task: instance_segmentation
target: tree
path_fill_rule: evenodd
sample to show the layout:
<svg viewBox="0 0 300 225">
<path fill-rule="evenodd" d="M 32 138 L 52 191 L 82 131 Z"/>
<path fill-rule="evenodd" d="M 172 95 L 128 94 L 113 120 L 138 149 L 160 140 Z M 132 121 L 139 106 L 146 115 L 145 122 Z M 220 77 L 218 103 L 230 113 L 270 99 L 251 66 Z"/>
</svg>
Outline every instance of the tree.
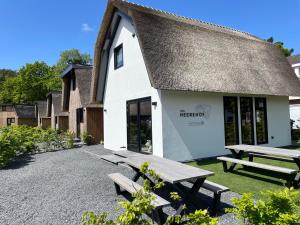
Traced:
<svg viewBox="0 0 300 225">
<path fill-rule="evenodd" d="M 290 56 L 294 51 L 294 49 L 293 48 L 289 49 L 284 47 L 284 43 L 282 42 L 277 41 L 277 42 L 274 43 L 274 39 L 275 38 L 271 37 L 266 40 L 266 41 L 271 43 L 280 48 L 283 53 L 286 57 Z"/>
<path fill-rule="evenodd" d="M 33 102 L 39 100 L 44 100 L 46 96 L 47 92 L 55 90 L 60 90 L 62 85 L 59 77 L 55 75 L 53 67 L 51 67 L 44 62 L 38 62 L 38 61 L 32 64 L 27 64 L 20 69 L 17 76 L 7 79 L 2 83 L 0 91 L 0 102 L 5 103 L 28 103 Z"/>
<path fill-rule="evenodd" d="M 71 50 L 66 50 L 62 52 L 61 51 L 60 58 L 55 66 L 55 71 L 57 74 L 61 74 L 68 65 L 72 64 L 76 64 L 87 65 L 92 63 L 92 61 L 90 55 L 85 53 L 79 53 L 81 52 L 77 49 L 69 49 Z"/>
<path fill-rule="evenodd" d="M 16 71 L 9 69 L 0 69 L 0 83 L 4 81 L 6 79 L 11 77 L 15 77 L 17 73 L 16 72 Z"/>
</svg>

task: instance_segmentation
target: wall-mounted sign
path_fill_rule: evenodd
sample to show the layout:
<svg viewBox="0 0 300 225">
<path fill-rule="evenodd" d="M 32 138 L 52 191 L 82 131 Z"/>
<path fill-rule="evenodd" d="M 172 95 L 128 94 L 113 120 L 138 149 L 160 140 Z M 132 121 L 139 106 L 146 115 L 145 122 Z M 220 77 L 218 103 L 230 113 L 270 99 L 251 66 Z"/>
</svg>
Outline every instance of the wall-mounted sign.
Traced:
<svg viewBox="0 0 300 225">
<path fill-rule="evenodd" d="M 202 104 L 201 104 L 194 106 L 194 110 L 180 110 L 179 115 L 179 117 L 184 118 L 189 118 L 193 120 L 191 121 L 190 119 L 188 125 L 191 126 L 199 126 L 204 125 L 204 121 L 210 118 L 211 106 Z"/>
</svg>

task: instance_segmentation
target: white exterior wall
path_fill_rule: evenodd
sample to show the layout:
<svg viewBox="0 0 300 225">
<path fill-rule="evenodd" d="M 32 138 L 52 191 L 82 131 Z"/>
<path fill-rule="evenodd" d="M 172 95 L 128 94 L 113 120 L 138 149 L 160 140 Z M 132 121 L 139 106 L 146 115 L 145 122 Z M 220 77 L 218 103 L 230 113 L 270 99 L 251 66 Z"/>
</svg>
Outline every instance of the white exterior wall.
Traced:
<svg viewBox="0 0 300 225">
<path fill-rule="evenodd" d="M 216 156 L 229 153 L 229 151 L 224 149 L 225 141 L 224 123 L 223 96 L 228 96 L 227 94 L 187 92 L 179 91 L 162 91 L 163 133 L 163 141 L 164 157 L 180 161 Z M 267 110 L 269 143 L 265 146 L 283 146 L 291 144 L 289 117 L 288 97 L 267 97 Z M 203 119 L 179 116 L 180 110 L 184 110 L 187 112 L 195 112 L 195 107 L 199 105 L 203 105 L 210 109 L 209 118 Z M 203 121 L 203 124 L 199 124 L 199 121 Z"/>
<path fill-rule="evenodd" d="M 161 128 L 161 110 L 159 91 L 155 89 L 151 86 L 137 37 L 132 36 L 135 32 L 133 27 L 128 18 L 122 18 L 121 20 L 112 45 L 110 50 L 104 98 L 104 147 L 113 150 L 125 150 L 120 147 L 127 147 L 127 126 L 126 105 L 126 101 L 146 97 L 151 97 L 152 101 L 157 102 L 157 107 L 152 106 L 152 122 L 153 126 L 152 131 L 155 130 L 152 134 L 154 154 L 162 156 L 162 150 L 161 145 L 162 141 Z M 123 44 L 123 53 L 124 65 L 116 70 L 114 70 L 114 48 L 121 44 Z"/>
</svg>

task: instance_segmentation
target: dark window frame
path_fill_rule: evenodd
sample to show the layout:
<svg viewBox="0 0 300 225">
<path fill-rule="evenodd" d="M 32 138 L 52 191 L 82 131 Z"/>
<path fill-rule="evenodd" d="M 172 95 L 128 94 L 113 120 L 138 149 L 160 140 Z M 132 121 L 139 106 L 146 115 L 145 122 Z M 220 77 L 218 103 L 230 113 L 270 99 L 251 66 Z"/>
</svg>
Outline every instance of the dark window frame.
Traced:
<svg viewBox="0 0 300 225">
<path fill-rule="evenodd" d="M 84 110 L 85 109 L 81 108 L 76 109 L 78 110 L 79 122 L 80 123 L 84 123 Z"/>
<path fill-rule="evenodd" d="M 72 76 L 72 83 L 71 81 L 72 85 L 72 90 L 75 91 L 76 89 L 76 77 L 74 73 Z"/>
<path fill-rule="evenodd" d="M 239 98 L 240 106 L 239 104 L 240 108 L 240 121 L 241 137 L 241 144 L 245 144 L 243 142 L 243 137 L 242 120 L 241 103 L 241 99 L 250 99 L 251 101 L 251 115 L 252 113 L 251 120 L 251 133 L 252 143 L 249 145 L 255 145 L 254 127 L 254 112 L 253 101 L 253 97 L 241 97 Z"/>
<path fill-rule="evenodd" d="M 224 123 L 224 130 L 225 138 L 224 136 L 225 142 L 225 146 L 226 144 L 226 135 L 225 118 L 225 99 L 235 99 L 235 106 L 236 110 L 235 115 L 235 125 L 237 129 L 236 136 L 237 143 L 235 144 L 240 144 L 240 140 L 239 135 L 240 129 L 238 116 L 239 112 L 238 107 L 238 102 L 239 100 L 237 96 L 223 96 L 223 107 Z"/>
<path fill-rule="evenodd" d="M 149 96 L 147 97 L 140 98 L 128 100 L 126 102 L 126 112 L 127 122 L 126 120 L 127 126 L 127 149 L 131 151 L 139 152 L 139 153 L 143 152 L 141 150 L 142 143 L 141 145 L 141 135 L 140 131 L 139 131 L 137 136 L 138 140 L 138 149 L 131 149 L 129 145 L 128 147 L 129 140 L 130 138 L 128 134 L 129 134 L 129 128 L 128 124 L 130 119 L 129 110 L 129 104 L 134 103 L 138 104 L 137 105 L 137 118 L 138 124 L 137 122 L 138 130 L 140 130 L 141 125 L 140 114 L 140 104 L 141 102 L 150 101 L 151 107 L 152 105 L 152 100 L 151 96 Z M 152 113 L 152 106 L 151 109 L 151 130 L 152 134 L 151 137 L 152 147 L 153 145 L 153 134 Z"/>
<path fill-rule="evenodd" d="M 267 107 L 267 102 L 266 98 L 262 97 L 256 97 L 254 100 L 254 105 L 255 117 L 256 133 L 256 141 L 258 145 L 263 144 L 267 144 L 269 143 L 268 130 L 268 124 Z M 258 142 L 258 140 L 257 133 L 258 135 L 257 128 L 257 115 L 256 117 L 257 100 L 263 100 L 264 104 L 264 111 L 265 119 L 264 121 L 266 130 L 265 128 L 265 132 L 266 140 L 265 142 Z"/>
<path fill-rule="evenodd" d="M 114 68 L 115 70 L 121 68 L 119 67 L 123 67 L 124 63 L 123 47 L 123 44 L 118 45 L 115 49 L 114 47 Z M 118 61 L 117 60 L 118 52 L 121 50 L 122 61 L 121 64 L 118 65 Z"/>
</svg>

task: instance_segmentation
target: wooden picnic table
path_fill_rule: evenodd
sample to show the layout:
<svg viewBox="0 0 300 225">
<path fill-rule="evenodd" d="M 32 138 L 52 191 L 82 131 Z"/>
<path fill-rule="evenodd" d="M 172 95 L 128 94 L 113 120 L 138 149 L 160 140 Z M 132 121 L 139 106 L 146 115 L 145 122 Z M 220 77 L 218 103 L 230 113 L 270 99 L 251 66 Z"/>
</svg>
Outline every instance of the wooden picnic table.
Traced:
<svg viewBox="0 0 300 225">
<path fill-rule="evenodd" d="M 300 151 L 296 150 L 292 150 L 280 148 L 269 147 L 250 145 L 232 145 L 230 146 L 225 146 L 226 149 L 230 150 L 236 159 L 240 159 L 243 157 L 244 153 L 255 153 L 265 155 L 275 156 L 289 158 L 293 159 L 294 163 L 298 166 L 299 173 L 296 175 L 295 180 L 298 184 L 300 180 Z M 230 168 L 231 169 L 233 170 L 236 164 L 234 163 L 233 163 Z"/>
<path fill-rule="evenodd" d="M 188 181 L 193 181 L 193 185 L 192 187 L 181 201 L 179 206 L 176 212 L 177 215 L 182 213 L 184 208 L 184 204 L 193 200 L 195 196 L 198 192 L 207 177 L 215 174 L 209 171 L 198 168 L 191 166 L 178 162 L 171 160 L 150 155 L 140 155 L 138 156 L 134 156 L 124 159 L 124 162 L 130 166 L 136 173 L 134 177 L 133 176 L 133 181 L 137 181 L 141 177 L 148 179 L 140 172 L 140 168 L 143 163 L 148 162 L 149 164 L 149 168 L 154 170 L 160 177 L 164 181 L 173 184 L 175 188 L 180 190 L 180 191 L 184 192 L 185 190 L 181 182 Z"/>
</svg>

